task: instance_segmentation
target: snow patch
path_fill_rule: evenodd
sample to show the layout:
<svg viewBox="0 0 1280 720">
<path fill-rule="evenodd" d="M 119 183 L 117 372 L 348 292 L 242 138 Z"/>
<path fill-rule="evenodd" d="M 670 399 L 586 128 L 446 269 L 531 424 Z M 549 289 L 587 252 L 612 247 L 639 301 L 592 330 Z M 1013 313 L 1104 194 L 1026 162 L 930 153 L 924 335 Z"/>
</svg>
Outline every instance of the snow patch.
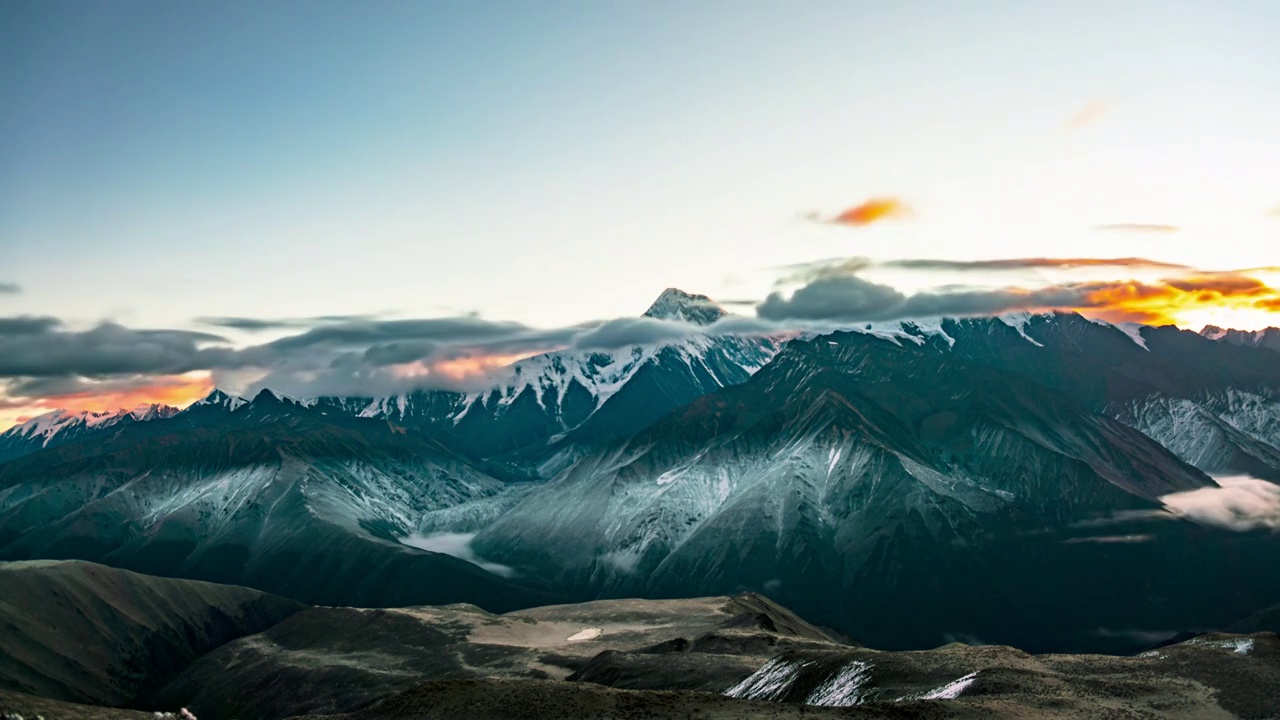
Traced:
<svg viewBox="0 0 1280 720">
<path fill-rule="evenodd" d="M 978 675 L 976 671 L 940 687 L 922 694 L 917 697 L 911 699 L 929 700 L 950 699 L 958 698 L 976 679 Z"/>
<path fill-rule="evenodd" d="M 1026 331 L 1026 327 L 1034 316 L 1031 312 L 1017 312 L 1015 313 L 1004 313 L 995 317 L 1004 324 L 1016 330 L 1021 337 L 1032 344 L 1038 347 L 1044 347 L 1044 345 L 1029 336 Z"/>
<path fill-rule="evenodd" d="M 1188 641 L 1186 644 L 1232 650 L 1235 654 L 1243 656 L 1249 655 L 1253 650 L 1255 646 L 1255 641 L 1251 638 L 1241 638 L 1221 639 L 1215 640 L 1196 638 Z"/>
<path fill-rule="evenodd" d="M 861 704 L 865 699 L 864 689 L 871 676 L 871 664 L 861 661 L 852 661 L 844 666 L 811 692 L 804 702 L 810 705 L 833 707 L 846 707 Z"/>
<path fill-rule="evenodd" d="M 781 658 L 773 658 L 757 671 L 736 685 L 725 691 L 724 695 L 735 698 L 767 700 L 779 700 L 784 697 L 798 678 L 802 669 L 813 664 L 810 662 L 785 660 Z"/>
<path fill-rule="evenodd" d="M 603 633 L 603 629 L 598 627 L 586 628 L 568 637 L 566 642 L 580 642 L 592 640 L 600 637 Z"/>
</svg>

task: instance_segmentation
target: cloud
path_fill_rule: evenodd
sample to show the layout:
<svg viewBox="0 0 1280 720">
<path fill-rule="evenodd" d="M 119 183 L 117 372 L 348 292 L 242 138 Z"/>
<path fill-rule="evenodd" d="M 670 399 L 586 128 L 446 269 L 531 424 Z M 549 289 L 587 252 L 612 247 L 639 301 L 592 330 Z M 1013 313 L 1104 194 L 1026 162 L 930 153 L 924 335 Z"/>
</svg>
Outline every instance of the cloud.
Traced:
<svg viewBox="0 0 1280 720">
<path fill-rule="evenodd" d="M 879 266 L 915 270 L 960 271 L 993 271 L 1039 269 L 1054 269 L 1069 270 L 1085 268 L 1127 268 L 1191 270 L 1187 265 L 1134 257 L 1120 258 L 1050 258 L 1038 257 L 963 261 L 931 259 L 906 259 L 883 262 Z"/>
<path fill-rule="evenodd" d="M 905 219 L 913 216 L 914 212 L 909 206 L 899 199 L 892 197 L 875 197 L 848 208 L 839 214 L 825 219 L 816 213 L 806 216 L 811 220 L 827 224 L 861 227 L 885 220 L 896 219 Z"/>
<path fill-rule="evenodd" d="M 486 561 L 479 557 L 471 547 L 471 542 L 477 533 L 438 533 L 429 535 L 414 534 L 400 539 L 400 543 L 430 552 L 448 555 L 478 566 L 487 571 L 505 578 L 514 577 L 516 573 L 511 567 Z"/>
<path fill-rule="evenodd" d="M 926 272 L 995 272 L 1037 270 L 1074 270 L 1090 268 L 1116 268 L 1189 271 L 1194 269 L 1186 265 L 1136 257 L 1114 258 L 1064 258 L 1036 257 L 964 260 L 917 258 L 873 261 L 867 257 L 832 258 L 783 266 L 775 269 L 783 271 L 775 283 L 781 285 L 798 282 L 807 282 L 826 277 L 837 277 L 851 275 L 873 268 L 885 268 Z"/>
<path fill-rule="evenodd" d="M 371 321 L 376 317 L 371 315 L 329 315 L 300 318 L 278 318 L 272 319 L 241 317 L 204 317 L 196 318 L 196 322 L 200 324 L 252 332 L 275 330 L 302 329 L 332 323 Z"/>
<path fill-rule="evenodd" d="M 872 262 L 862 257 L 826 260 L 784 267 L 777 284 L 805 283 L 789 297 L 777 290 L 756 307 L 759 316 L 772 321 L 879 321 L 942 316 L 988 315 L 1021 310 L 1072 310 L 1113 322 L 1135 322 L 1149 324 L 1175 324 L 1184 312 L 1228 308 L 1267 310 L 1280 308 L 1280 291 L 1243 271 L 1205 272 L 1185 266 L 1142 259 L 1018 258 L 1003 260 L 959 261 L 925 259 Z M 996 271 L 1047 267 L 1070 268 L 1108 266 L 1124 269 L 1170 269 L 1183 274 L 1156 281 L 1118 280 L 1061 282 L 1037 287 L 977 287 L 962 285 L 939 286 L 910 295 L 857 275 L 863 268 L 890 267 L 918 270 Z"/>
<path fill-rule="evenodd" d="M 56 329 L 62 325 L 61 321 L 56 318 L 47 316 L 33 316 L 26 315 L 13 317 L 0 317 L 0 343 L 7 337 L 40 335 Z"/>
<path fill-rule="evenodd" d="M 208 394 L 214 387 L 208 373 L 188 376 L 131 375 L 98 380 L 77 377 L 23 378 L 0 381 L 0 410 L 22 409 L 24 415 L 36 416 L 59 408 L 71 411 L 109 411 L 122 408 L 131 409 L 141 405 L 155 403 L 182 406 Z M 21 416 L 13 414 L 12 420 L 21 421 Z"/>
<path fill-rule="evenodd" d="M 18 294 L 22 292 L 21 286 L 16 283 L 10 282 L 0 282 L 0 295 L 9 294 Z"/>
<path fill-rule="evenodd" d="M 1077 131 L 1097 123 L 1100 119 L 1111 111 L 1112 107 L 1110 102 L 1102 100 L 1097 100 L 1089 103 L 1079 109 L 1068 121 L 1068 131 Z"/>
<path fill-rule="evenodd" d="M 1176 225 L 1148 223 L 1114 223 L 1112 224 L 1102 224 L 1094 226 L 1092 230 L 1106 232 L 1116 231 L 1127 232 L 1164 233 L 1171 233 L 1178 232 L 1182 229 Z"/>
<path fill-rule="evenodd" d="M 0 377 L 104 376 L 141 373 L 178 374 L 208 367 L 226 351 L 203 348 L 204 344 L 225 342 L 224 338 L 212 334 L 177 330 L 135 330 L 113 323 L 104 323 L 85 331 L 66 331 L 55 318 L 23 316 L 0 319 Z"/>
<path fill-rule="evenodd" d="M 788 298 L 779 292 L 771 293 L 756 309 L 760 317 L 771 320 L 834 320 L 850 322 L 895 320 L 920 317 L 990 315 L 1015 310 L 1078 306 L 1086 300 L 1087 294 L 1079 288 L 1053 286 L 1036 290 L 1028 290 L 1019 288 L 958 290 L 939 292 L 923 292 L 912 295 L 906 295 L 889 286 L 876 283 L 857 276 L 820 278 L 798 289 Z"/>
<path fill-rule="evenodd" d="M 1215 477 L 1219 486 L 1165 495 L 1159 499 L 1173 513 L 1196 522 L 1237 531 L 1264 530 L 1280 530 L 1280 485 L 1247 476 Z"/>
<path fill-rule="evenodd" d="M 572 347 L 585 350 L 610 350 L 639 345 L 651 345 L 668 343 L 686 339 L 702 332 L 705 328 L 682 322 L 646 317 L 624 318 L 608 321 L 577 335 L 573 340 Z"/>
</svg>

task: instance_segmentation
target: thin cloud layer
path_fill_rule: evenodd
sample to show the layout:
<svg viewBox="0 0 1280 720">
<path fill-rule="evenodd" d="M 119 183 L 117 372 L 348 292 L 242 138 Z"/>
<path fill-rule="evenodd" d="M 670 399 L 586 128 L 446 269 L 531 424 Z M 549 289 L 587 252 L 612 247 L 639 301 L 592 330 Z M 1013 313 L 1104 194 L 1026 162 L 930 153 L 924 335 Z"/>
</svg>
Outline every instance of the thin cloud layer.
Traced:
<svg viewBox="0 0 1280 720">
<path fill-rule="evenodd" d="M 203 317 L 195 319 L 198 324 L 250 332 L 256 332 L 272 330 L 282 330 L 301 329 L 334 323 L 365 321 L 373 321 L 376 316 L 366 315 L 330 315 L 301 318 L 278 318 L 272 319 L 241 317 Z"/>
<path fill-rule="evenodd" d="M 871 198 L 857 205 L 848 208 L 837 215 L 825 218 L 815 213 L 808 216 L 811 220 L 827 224 L 860 227 L 887 220 L 911 218 L 915 213 L 909 206 L 898 198 L 885 196 Z"/>
<path fill-rule="evenodd" d="M 16 283 L 8 282 L 0 282 L 0 295 L 9 294 L 17 294 L 23 291 L 21 286 Z"/>
<path fill-rule="evenodd" d="M 1094 231 L 1109 232 L 1117 231 L 1122 232 L 1157 233 L 1169 233 L 1180 232 L 1181 227 L 1169 224 L 1145 223 L 1113 223 L 1111 224 L 1100 224 L 1093 227 Z"/>
<path fill-rule="evenodd" d="M 864 257 L 848 257 L 827 259 L 784 266 L 776 269 L 783 271 L 776 283 L 780 285 L 810 281 L 826 277 L 838 277 L 855 274 L 874 268 L 883 268 L 930 272 L 1012 272 L 1032 270 L 1073 270 L 1089 268 L 1105 268 L 1155 270 L 1190 271 L 1195 270 L 1186 265 L 1136 257 L 1112 258 L 1059 258 L 1041 257 L 962 260 L 919 258 L 875 261 Z"/>
</svg>

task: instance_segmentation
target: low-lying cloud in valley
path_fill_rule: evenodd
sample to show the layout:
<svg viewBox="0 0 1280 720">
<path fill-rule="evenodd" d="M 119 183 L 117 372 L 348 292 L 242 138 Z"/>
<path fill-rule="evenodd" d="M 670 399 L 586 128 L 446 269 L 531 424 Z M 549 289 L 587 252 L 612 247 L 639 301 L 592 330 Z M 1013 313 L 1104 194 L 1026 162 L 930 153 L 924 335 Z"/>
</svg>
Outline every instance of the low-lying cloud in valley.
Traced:
<svg viewBox="0 0 1280 720">
<path fill-rule="evenodd" d="M 1161 502 L 1174 514 L 1196 522 L 1237 531 L 1266 530 L 1280 531 L 1280 485 L 1248 476 L 1230 476 L 1214 478 L 1220 487 L 1205 488 L 1167 495 L 1161 498 Z"/>
<path fill-rule="evenodd" d="M 402 544 L 430 552 L 448 555 L 478 566 L 487 571 L 505 578 L 515 577 L 516 573 L 513 568 L 502 564 L 485 561 L 477 555 L 470 545 L 476 533 L 449 533 L 445 532 L 427 535 L 413 534 L 399 540 Z"/>
</svg>

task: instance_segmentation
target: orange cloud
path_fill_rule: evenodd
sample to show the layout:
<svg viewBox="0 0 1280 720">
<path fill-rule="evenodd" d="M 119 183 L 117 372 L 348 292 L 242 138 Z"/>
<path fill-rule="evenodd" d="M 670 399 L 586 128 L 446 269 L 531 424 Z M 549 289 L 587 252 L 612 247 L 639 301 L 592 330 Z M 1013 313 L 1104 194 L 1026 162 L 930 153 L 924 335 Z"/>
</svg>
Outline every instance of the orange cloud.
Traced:
<svg viewBox="0 0 1280 720">
<path fill-rule="evenodd" d="M 436 361 L 428 365 L 431 373 L 457 381 L 463 381 L 483 377 L 495 369 L 506 367 L 518 361 L 538 353 L 524 353 L 520 354 L 476 356 L 468 356 Z"/>
<path fill-rule="evenodd" d="M 1111 110 L 1112 104 L 1106 101 L 1098 100 L 1089 103 L 1077 111 L 1068 121 L 1068 131 L 1077 131 L 1094 124 Z"/>
<path fill-rule="evenodd" d="M 1182 229 L 1176 225 L 1147 223 L 1115 223 L 1113 224 L 1103 224 L 1094 226 L 1094 231 L 1117 231 L 1140 232 L 1169 233 L 1178 232 Z"/>
<path fill-rule="evenodd" d="M 898 198 L 890 197 L 877 197 L 869 199 L 858 205 L 849 208 L 834 217 L 824 218 L 815 213 L 808 216 L 812 220 L 824 223 L 859 227 L 890 219 L 905 219 L 914 215 L 912 209 Z"/>
<path fill-rule="evenodd" d="M 127 387 L 112 387 L 99 390 L 89 387 L 77 392 L 34 398 L 28 403 L 0 410 L 0 431 L 36 416 L 58 409 L 63 409 L 72 412 L 105 412 L 134 408 L 143 405 L 155 403 L 183 407 L 203 397 L 213 390 L 214 384 L 208 373 L 194 373 L 189 375 L 159 376 L 143 384 Z"/>
<path fill-rule="evenodd" d="M 1147 324 L 1175 324 L 1183 326 L 1195 326 L 1197 319 L 1215 315 L 1237 318 L 1237 323 L 1266 324 L 1266 316 L 1271 313 L 1280 314 L 1280 291 L 1256 278 L 1234 272 L 1227 272 L 1168 279 L 1154 283 L 1131 281 L 1091 284 L 1079 287 L 1085 292 L 1085 301 L 1073 309 L 1086 315 L 1115 322 L 1139 322 Z"/>
</svg>

